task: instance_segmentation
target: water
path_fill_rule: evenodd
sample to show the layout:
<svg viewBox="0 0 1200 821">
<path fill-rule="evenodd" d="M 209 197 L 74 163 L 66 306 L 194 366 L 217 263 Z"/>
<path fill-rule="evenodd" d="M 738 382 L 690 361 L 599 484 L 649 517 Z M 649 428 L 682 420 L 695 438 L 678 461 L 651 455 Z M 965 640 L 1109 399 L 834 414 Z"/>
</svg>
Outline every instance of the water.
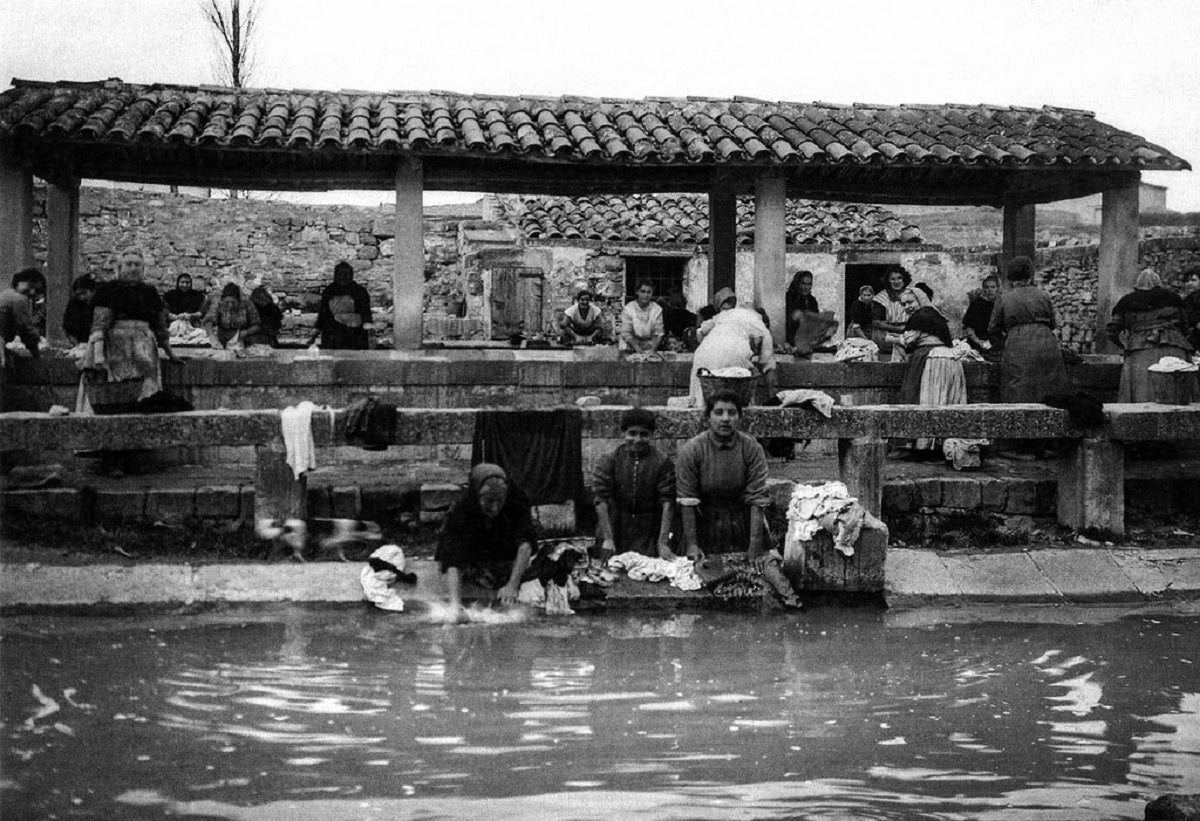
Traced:
<svg viewBox="0 0 1200 821">
<path fill-rule="evenodd" d="M 1200 792 L 1200 615 L 1190 612 L 1075 623 L 1074 611 L 1053 610 L 1064 623 L 929 623 L 869 611 L 829 609 L 801 615 L 696 614 L 543 618 L 517 625 L 448 627 L 366 610 L 283 608 L 264 614 L 183 617 L 97 618 L 43 617 L 2 620 L 0 816 L 11 818 L 389 819 L 394 818 L 897 818 L 1046 819 L 1141 818 L 1145 802 L 1165 792 Z"/>
</svg>

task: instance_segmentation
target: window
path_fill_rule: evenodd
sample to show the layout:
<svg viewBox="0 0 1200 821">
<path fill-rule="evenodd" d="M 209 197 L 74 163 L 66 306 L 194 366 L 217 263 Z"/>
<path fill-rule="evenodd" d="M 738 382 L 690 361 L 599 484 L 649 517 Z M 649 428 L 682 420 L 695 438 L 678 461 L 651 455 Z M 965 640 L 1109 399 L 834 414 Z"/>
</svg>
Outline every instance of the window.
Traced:
<svg viewBox="0 0 1200 821">
<path fill-rule="evenodd" d="M 664 256 L 638 257 L 630 256 L 625 258 L 625 302 L 635 298 L 638 282 L 643 279 L 649 280 L 654 286 L 654 295 L 656 300 L 664 298 L 673 290 L 683 291 L 686 266 L 688 258 L 679 256 Z"/>
</svg>

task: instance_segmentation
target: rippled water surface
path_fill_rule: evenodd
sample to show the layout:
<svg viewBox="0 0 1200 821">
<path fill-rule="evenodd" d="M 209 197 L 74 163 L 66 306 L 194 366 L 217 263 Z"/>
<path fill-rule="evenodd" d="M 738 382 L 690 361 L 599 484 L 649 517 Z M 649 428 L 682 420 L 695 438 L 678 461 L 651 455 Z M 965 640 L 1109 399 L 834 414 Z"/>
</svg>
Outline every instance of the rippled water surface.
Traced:
<svg viewBox="0 0 1200 821">
<path fill-rule="evenodd" d="M 297 608 L 243 616 L 104 618 L 33 617 L 2 620 L 0 816 L 7 818 L 227 818 L 231 819 L 550 818 L 1141 818 L 1146 800 L 1167 792 L 1200 792 L 1200 615 L 1142 615 L 1098 622 L 916 624 L 871 611 L 829 609 L 808 614 L 764 617 L 736 614 L 539 618 L 522 625 L 443 627 L 406 615 Z"/>
</svg>

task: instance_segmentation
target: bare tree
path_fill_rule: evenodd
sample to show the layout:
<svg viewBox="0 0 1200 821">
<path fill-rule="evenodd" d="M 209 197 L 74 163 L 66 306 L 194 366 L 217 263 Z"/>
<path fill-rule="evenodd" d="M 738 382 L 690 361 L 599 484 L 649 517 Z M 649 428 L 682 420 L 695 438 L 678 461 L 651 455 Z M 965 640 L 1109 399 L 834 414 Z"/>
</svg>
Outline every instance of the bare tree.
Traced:
<svg viewBox="0 0 1200 821">
<path fill-rule="evenodd" d="M 262 8 L 258 0 L 199 0 L 200 10 L 213 37 L 216 59 L 214 68 L 218 81 L 234 88 L 243 88 L 252 74 L 255 63 L 254 41 Z M 226 193 L 230 199 L 241 199 L 251 196 L 249 191 L 231 189 Z"/>
<path fill-rule="evenodd" d="M 212 33 L 217 52 L 217 71 L 219 80 L 235 88 L 243 88 L 253 72 L 255 59 L 254 44 L 261 8 L 256 0 L 200 0 L 200 10 Z"/>
</svg>

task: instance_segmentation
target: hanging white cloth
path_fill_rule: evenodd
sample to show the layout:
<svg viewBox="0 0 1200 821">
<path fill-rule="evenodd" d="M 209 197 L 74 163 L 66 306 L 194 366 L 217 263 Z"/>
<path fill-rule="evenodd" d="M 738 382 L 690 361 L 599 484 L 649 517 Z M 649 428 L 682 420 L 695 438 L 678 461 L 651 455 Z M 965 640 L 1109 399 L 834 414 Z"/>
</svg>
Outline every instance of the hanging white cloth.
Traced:
<svg viewBox="0 0 1200 821">
<path fill-rule="evenodd" d="M 286 459 L 294 473 L 294 477 L 298 480 L 303 473 L 316 467 L 315 446 L 313 440 L 311 424 L 312 413 L 316 407 L 311 401 L 303 401 L 295 405 L 283 409 L 280 414 L 283 438 L 286 451 Z"/>
</svg>

